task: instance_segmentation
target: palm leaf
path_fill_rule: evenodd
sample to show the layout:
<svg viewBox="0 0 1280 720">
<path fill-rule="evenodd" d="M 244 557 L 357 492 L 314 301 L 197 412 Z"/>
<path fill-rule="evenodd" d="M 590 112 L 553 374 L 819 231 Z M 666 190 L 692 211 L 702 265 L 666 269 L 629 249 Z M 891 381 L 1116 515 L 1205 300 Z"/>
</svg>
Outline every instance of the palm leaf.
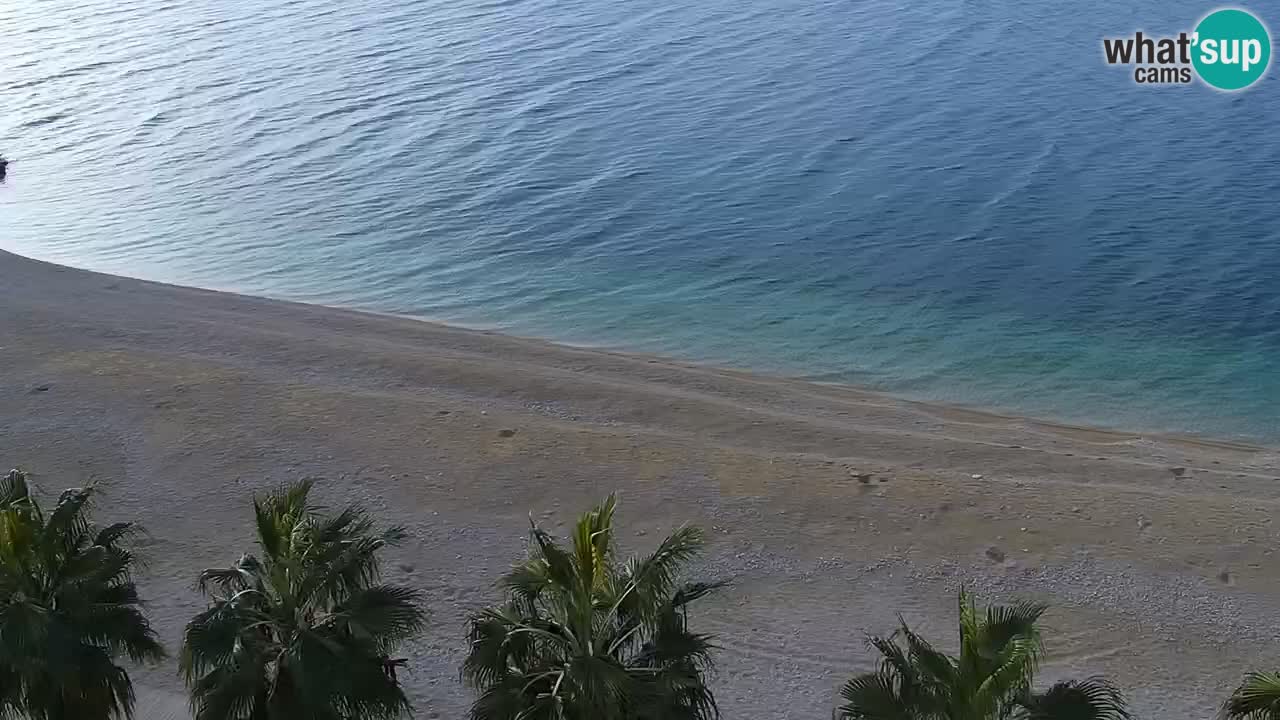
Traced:
<svg viewBox="0 0 1280 720">
<path fill-rule="evenodd" d="M 882 655 L 879 670 L 854 677 L 841 691 L 846 703 L 836 710 L 837 717 L 849 720 L 1005 720 L 1127 720 L 1129 716 L 1121 693 L 1107 681 L 1097 678 L 1059 683 L 1040 695 L 1029 690 L 1042 653 L 1042 642 L 1037 623 L 1047 609 L 1044 605 L 1025 602 L 991 606 L 980 612 L 973 597 L 962 590 L 958 596 L 960 651 L 956 658 L 937 650 L 902 622 L 893 638 L 871 637 L 870 644 Z"/>
<path fill-rule="evenodd" d="M 920 720 L 927 717 L 910 699 L 902 696 L 899 691 L 898 679 L 890 671 L 882 670 L 857 676 L 844 685 L 840 692 L 841 696 L 846 702 L 836 710 L 836 716 L 844 720 Z"/>
<path fill-rule="evenodd" d="M 418 590 L 379 583 L 379 551 L 404 537 L 404 529 L 396 527 L 379 532 L 365 512 L 354 505 L 328 516 L 308 502 L 313 481 L 305 480 L 254 498 L 253 508 L 262 559 L 246 554 L 232 567 L 201 572 L 197 587 L 214 596 L 212 605 L 189 622 L 185 630 L 181 666 L 198 720 L 260 720 L 290 717 L 336 720 L 396 718 L 408 715 L 410 706 L 396 676 L 404 661 L 389 654 L 423 627 L 425 616 Z"/>
<path fill-rule="evenodd" d="M 46 517 L 33 497 L 25 474 L 13 470 L 0 483 L 0 718 L 8 711 L 36 720 L 71 717 L 95 720 L 131 717 L 134 701 L 133 687 L 121 661 L 156 662 L 165 654 L 146 617 L 130 571 L 137 561 L 126 545 L 136 529 L 131 523 L 117 523 L 96 531 L 89 515 L 93 488 L 76 488 L 62 492 L 53 510 Z"/>
<path fill-rule="evenodd" d="M 424 626 L 425 614 L 420 606 L 421 594 L 415 589 L 386 585 L 380 585 L 358 591 L 336 608 L 327 623 L 341 628 L 342 632 L 373 642 L 378 648 L 389 650 L 418 633 Z"/>
<path fill-rule="evenodd" d="M 469 623 L 469 651 L 462 668 L 462 677 L 479 692 L 470 714 L 471 720 L 705 720 L 719 716 L 715 698 L 705 684 L 713 646 L 710 637 L 689 631 L 684 614 L 689 603 L 722 586 L 718 583 L 677 583 L 679 572 L 701 547 L 701 533 L 685 527 L 665 539 L 651 556 L 618 563 L 613 524 L 617 498 L 612 497 L 580 517 L 571 529 L 569 550 L 531 522 L 530 557 L 506 574 L 501 582 L 508 602 L 473 614 Z"/>
<path fill-rule="evenodd" d="M 1275 720 L 1280 718 L 1280 673 L 1251 672 L 1225 703 L 1220 714 L 1224 718 L 1235 720 Z"/>
<path fill-rule="evenodd" d="M 1130 718 L 1123 696 L 1116 687 L 1104 679 L 1094 677 L 1078 681 L 1067 681 L 1056 684 L 1043 693 L 1029 695 L 1022 704 L 1025 712 L 1022 716 L 1025 720 L 1126 720 Z"/>
<path fill-rule="evenodd" d="M 26 475 L 21 470 L 13 469 L 0 482 L 0 508 L 8 508 L 15 505 L 27 505 L 31 499 L 31 491 Z"/>
</svg>

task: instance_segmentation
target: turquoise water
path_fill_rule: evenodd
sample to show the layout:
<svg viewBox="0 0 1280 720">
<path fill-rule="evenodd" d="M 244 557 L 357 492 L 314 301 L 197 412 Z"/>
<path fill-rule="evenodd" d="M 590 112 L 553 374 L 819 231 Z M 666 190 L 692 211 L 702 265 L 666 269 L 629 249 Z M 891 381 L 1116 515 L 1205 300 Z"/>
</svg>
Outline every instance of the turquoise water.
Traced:
<svg viewBox="0 0 1280 720">
<path fill-rule="evenodd" d="M 1100 0 L 1074 2 L 686 0 L 278 0 L 205 2 L 9 0 L 0 14 L 0 150 L 15 160 L 0 193 L 0 247 L 45 259 L 134 276 L 420 316 L 573 342 L 655 352 L 1077 422 L 1275 441 L 1280 434 L 1280 69 L 1247 92 L 1227 95 L 1202 87 L 1142 87 L 1102 61 L 1102 36 L 1187 31 L 1211 6 L 1183 0 L 1132 8 Z"/>
</svg>

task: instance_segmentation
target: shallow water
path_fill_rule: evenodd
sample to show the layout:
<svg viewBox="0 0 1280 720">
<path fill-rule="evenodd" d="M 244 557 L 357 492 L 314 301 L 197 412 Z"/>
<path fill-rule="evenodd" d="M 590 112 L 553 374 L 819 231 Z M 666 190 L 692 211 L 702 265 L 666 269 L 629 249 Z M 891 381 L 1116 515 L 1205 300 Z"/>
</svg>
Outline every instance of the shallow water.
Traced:
<svg viewBox="0 0 1280 720">
<path fill-rule="evenodd" d="M 45 259 L 142 277 L 421 316 L 574 342 L 657 352 L 1079 422 L 1275 441 L 1280 432 L 1280 70 L 1245 93 L 1221 94 L 1203 86 L 1144 88 L 1102 61 L 1101 36 L 1186 31 L 1211 7 L 1181 0 L 1153 9 L 1036 0 L 1002 7 L 966 0 L 607 2 L 600 0 L 277 0 L 214 2 L 9 0 L 0 14 L 0 150 L 15 159 L 0 193 L 0 247 Z"/>
</svg>

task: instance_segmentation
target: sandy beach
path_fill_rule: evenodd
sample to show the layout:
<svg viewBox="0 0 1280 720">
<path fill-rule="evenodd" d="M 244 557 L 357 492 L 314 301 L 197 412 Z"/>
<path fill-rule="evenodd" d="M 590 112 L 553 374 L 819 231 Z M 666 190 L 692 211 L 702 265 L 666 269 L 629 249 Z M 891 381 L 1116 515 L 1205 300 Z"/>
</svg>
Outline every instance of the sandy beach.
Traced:
<svg viewBox="0 0 1280 720">
<path fill-rule="evenodd" d="M 990 601 L 1022 596 L 1051 601 L 1044 679 L 1103 673 L 1125 689 L 1139 718 L 1208 718 L 1245 670 L 1280 667 L 1280 578 L 1275 571 L 1280 452 L 1240 444 L 1103 431 L 898 400 L 870 392 L 683 364 L 665 359 L 588 350 L 392 317 L 150 283 L 70 269 L 0 253 L 0 465 L 26 467 L 46 496 L 93 479 L 105 489 L 99 519 L 140 521 L 148 530 L 142 589 L 167 646 L 176 654 L 182 625 L 205 602 L 192 588 L 199 569 L 227 564 L 251 547 L 249 499 L 253 492 L 301 477 L 317 476 L 326 503 L 358 501 L 412 532 L 412 540 L 390 554 L 386 575 L 426 592 L 432 617 L 429 630 L 407 652 L 417 718 L 462 718 L 472 695 L 458 680 L 466 613 L 498 598 L 493 581 L 524 552 L 529 517 L 557 529 L 612 490 L 620 492 L 623 535 L 639 551 L 685 520 L 705 526 L 712 541 L 701 571 L 733 585 L 695 610 L 695 627 L 717 634 L 721 649 L 714 688 L 726 719 L 829 718 L 840 683 L 873 665 L 865 634 L 892 630 L 897 612 L 944 645 L 953 635 L 954 595 L 962 583 Z M 173 665 L 136 672 L 142 717 L 182 717 L 186 697 Z"/>
</svg>

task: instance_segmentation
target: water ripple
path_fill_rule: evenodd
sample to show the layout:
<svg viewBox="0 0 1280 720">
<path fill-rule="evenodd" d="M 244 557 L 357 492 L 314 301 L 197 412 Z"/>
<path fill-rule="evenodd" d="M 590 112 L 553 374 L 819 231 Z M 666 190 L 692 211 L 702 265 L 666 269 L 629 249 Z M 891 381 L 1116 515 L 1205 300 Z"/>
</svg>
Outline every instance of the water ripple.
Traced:
<svg viewBox="0 0 1280 720">
<path fill-rule="evenodd" d="M 1096 0 L 1071 5 L 1035 0 L 1012 10 L 961 0 L 909 5 L 890 0 L 606 3 L 601 0 L 262 0 L 198 4 L 160 1 L 50 0 L 12 4 L 0 18 L 0 36 L 13 39 L 0 59 L 0 150 L 16 159 L 0 194 L 0 245 L 30 255 L 138 276 L 411 314 L 591 344 L 634 348 L 1085 422 L 1280 440 L 1280 204 L 1280 149 L 1268 119 L 1280 116 L 1276 76 L 1250 92 L 1226 97 L 1201 88 L 1138 88 L 1098 62 L 1097 37 L 1131 21 L 1126 9 Z M 1203 11 L 1188 0 L 1150 10 L 1149 27 L 1176 31 Z"/>
</svg>

